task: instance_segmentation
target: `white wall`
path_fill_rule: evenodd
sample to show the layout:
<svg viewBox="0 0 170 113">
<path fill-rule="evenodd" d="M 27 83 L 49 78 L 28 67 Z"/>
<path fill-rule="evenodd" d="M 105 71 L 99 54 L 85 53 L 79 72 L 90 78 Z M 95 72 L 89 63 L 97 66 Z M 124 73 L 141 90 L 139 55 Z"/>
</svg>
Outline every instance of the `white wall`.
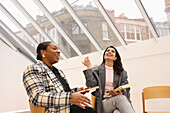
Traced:
<svg viewBox="0 0 170 113">
<path fill-rule="evenodd" d="M 142 113 L 142 90 L 144 87 L 160 85 L 166 85 L 170 86 L 170 75 L 169 77 L 170 71 L 170 46 L 169 41 L 170 43 L 170 37 L 166 37 L 159 39 L 157 43 L 153 40 L 146 41 L 137 45 L 136 44 L 128 46 L 126 51 L 125 49 L 120 48 L 122 55 L 125 68 L 128 72 L 130 82 L 134 83 L 134 82 L 138 84 L 134 87 L 133 87 L 131 91 L 133 104 L 137 112 L 138 113 Z M 151 101 L 147 101 L 150 106 L 145 107 L 149 110 L 153 110 L 152 109 L 165 111 L 169 110 L 170 112 L 170 99 L 166 99 L 162 102 L 158 100 Z"/>
<path fill-rule="evenodd" d="M 141 43 L 131 44 L 126 47 L 127 48 L 119 47 L 118 50 L 121 56 L 122 56 L 124 68 L 127 70 L 129 77 L 129 82 L 138 84 L 136 86 L 132 87 L 131 92 L 131 99 L 135 109 L 137 113 L 142 113 L 142 103 L 141 94 L 144 87 L 156 85 L 170 85 L 169 79 L 170 79 L 170 49 L 170 37 L 162 37 L 156 42 L 153 38 L 153 40 L 144 41 Z M 33 64 L 33 63 L 17 52 L 13 51 L 2 42 L 0 40 L 0 51 L 1 49 L 0 58 L 0 68 L 1 66 L 0 75 L 0 112 L 4 112 L 28 109 L 28 99 L 22 83 L 22 74 L 27 65 Z M 67 77 L 71 87 L 80 86 L 85 86 L 85 79 L 82 71 L 86 68 L 81 63 L 84 58 L 76 57 L 70 59 L 66 61 L 60 61 L 56 66 L 64 71 Z M 97 65 L 101 63 L 102 54 L 98 53 L 93 53 L 89 55 L 93 65 Z M 165 110 L 165 107 L 170 106 L 166 99 L 164 104 L 160 104 L 157 102 L 152 103 L 152 108 L 147 109 L 153 109 L 153 108 Z M 157 107 L 158 105 L 162 105 L 161 107 Z"/>
<path fill-rule="evenodd" d="M 118 50 L 121 56 L 123 61 L 122 60 L 125 69 L 128 73 L 130 83 L 136 83 L 137 85 L 131 88 L 131 97 L 132 103 L 136 111 L 136 113 L 142 113 L 142 89 L 145 87 L 157 85 L 170 85 L 170 38 L 169 36 L 167 37 L 163 37 L 159 39 L 156 42 L 154 39 L 150 40 L 144 41 L 140 43 L 131 44 L 126 47 L 126 49 L 123 47 L 119 47 Z M 81 63 L 82 59 L 78 57 L 79 58 L 73 58 L 67 61 L 68 62 L 62 61 L 60 61 L 57 65 L 57 67 L 59 67 L 63 70 L 72 86 L 72 87 L 80 85 L 85 87 L 85 80 L 84 76 L 82 72 L 85 68 Z M 159 110 L 170 110 L 170 100 L 166 99 L 161 103 L 159 100 L 149 101 L 148 104 L 152 107 L 145 107 L 150 110 L 154 109 Z M 90 58 L 93 64 L 94 65 L 99 64 L 101 63 L 102 55 L 98 53 L 94 53 L 89 55 Z"/>
<path fill-rule="evenodd" d="M 28 101 L 27 97 L 26 92 L 24 89 L 22 81 L 22 74 L 25 69 L 27 65 L 31 64 L 32 62 L 19 53 L 13 50 L 6 45 L 0 40 L 0 112 L 5 112 L 21 110 L 28 109 Z"/>
</svg>

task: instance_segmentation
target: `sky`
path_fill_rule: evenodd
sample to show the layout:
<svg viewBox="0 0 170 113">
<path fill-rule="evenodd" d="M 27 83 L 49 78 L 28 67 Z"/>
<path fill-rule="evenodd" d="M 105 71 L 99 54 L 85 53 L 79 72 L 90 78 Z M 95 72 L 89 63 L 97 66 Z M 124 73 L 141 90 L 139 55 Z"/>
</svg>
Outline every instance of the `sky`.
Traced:
<svg viewBox="0 0 170 113">
<path fill-rule="evenodd" d="M 115 16 L 118 16 L 123 13 L 129 18 L 143 18 L 137 6 L 134 1 L 136 0 L 101 0 L 99 1 L 103 4 L 104 8 L 111 10 L 115 10 Z M 149 16 L 153 18 L 155 22 L 156 21 L 165 21 L 167 17 L 166 18 L 166 13 L 164 12 L 165 8 L 164 0 L 141 0 Z M 21 25 L 25 27 L 26 25 L 26 24 L 30 23 L 15 6 L 11 1 L 12 0 L 0 0 L 0 3 L 17 19 L 21 24 Z M 38 15 L 43 15 L 43 14 L 39 8 L 35 4 L 33 1 L 34 0 L 18 0 L 18 1 L 31 15 L 35 20 L 37 14 Z M 60 0 L 41 0 L 41 1 L 47 8 L 50 12 L 52 12 L 56 10 L 58 10 L 64 7 Z M 1 10 L 0 11 L 0 19 L 12 29 L 13 32 L 18 31 L 18 28 L 5 16 Z M 79 5 L 83 5 L 84 6 L 90 3 L 91 2 L 94 7 L 96 7 L 95 3 L 91 0 L 69 0 L 67 1 L 71 4 L 72 3 Z"/>
</svg>

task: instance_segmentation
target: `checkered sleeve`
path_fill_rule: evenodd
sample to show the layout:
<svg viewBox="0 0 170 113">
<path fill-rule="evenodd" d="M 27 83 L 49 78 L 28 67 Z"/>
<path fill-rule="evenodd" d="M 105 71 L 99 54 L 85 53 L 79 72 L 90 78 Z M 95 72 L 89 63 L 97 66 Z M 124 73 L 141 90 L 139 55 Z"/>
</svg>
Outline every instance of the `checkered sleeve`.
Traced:
<svg viewBox="0 0 170 113">
<path fill-rule="evenodd" d="M 32 66 L 28 66 L 24 72 L 23 76 L 23 80 L 24 86 L 26 90 L 29 97 L 30 102 L 36 106 L 51 107 L 58 108 L 60 106 L 66 106 L 71 105 L 71 92 L 67 92 L 61 91 L 63 92 L 57 92 L 54 87 L 54 90 L 51 88 L 51 91 L 46 92 L 45 88 L 48 87 L 45 83 L 42 78 L 42 74 L 43 70 L 42 68 L 38 68 L 34 65 L 30 65 Z M 49 86 L 51 87 L 53 86 Z"/>
</svg>

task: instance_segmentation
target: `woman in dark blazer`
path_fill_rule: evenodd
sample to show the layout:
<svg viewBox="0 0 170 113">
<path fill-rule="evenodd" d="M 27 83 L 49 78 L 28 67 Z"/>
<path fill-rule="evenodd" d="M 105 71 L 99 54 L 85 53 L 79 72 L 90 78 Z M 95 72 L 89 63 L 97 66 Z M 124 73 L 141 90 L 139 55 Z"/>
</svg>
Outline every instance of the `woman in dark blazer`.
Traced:
<svg viewBox="0 0 170 113">
<path fill-rule="evenodd" d="M 43 42 L 38 45 L 37 50 L 37 63 L 32 65 L 28 66 L 24 72 L 23 77 L 23 82 L 26 90 L 29 97 L 29 101 L 35 106 L 38 106 L 45 107 L 45 113 L 97 113 L 92 108 L 88 107 L 84 107 L 91 103 L 89 99 L 85 96 L 76 91 L 83 88 L 78 88 L 70 89 L 69 85 L 65 77 L 64 73 L 60 70 L 54 67 L 53 64 L 58 63 L 60 54 L 60 52 L 56 44 L 51 42 Z"/>
<path fill-rule="evenodd" d="M 84 74 L 86 79 L 86 83 L 87 87 L 99 86 L 101 90 L 97 90 L 94 95 L 96 96 L 96 107 L 95 107 L 98 113 L 134 113 L 134 110 L 130 102 L 129 97 L 129 92 L 130 88 L 122 90 L 123 91 L 120 90 L 116 92 L 114 89 L 117 88 L 122 85 L 128 84 L 128 82 L 127 77 L 128 79 L 127 73 L 123 68 L 121 61 L 121 58 L 118 52 L 115 47 L 111 46 L 110 46 L 106 48 L 103 55 L 103 61 L 101 65 L 96 67 L 93 67 L 92 69 L 91 63 L 88 57 L 86 57 L 82 63 L 87 67 L 87 70 L 84 70 Z M 109 96 L 104 98 L 103 95 L 108 92 L 109 92 L 110 95 Z"/>
</svg>

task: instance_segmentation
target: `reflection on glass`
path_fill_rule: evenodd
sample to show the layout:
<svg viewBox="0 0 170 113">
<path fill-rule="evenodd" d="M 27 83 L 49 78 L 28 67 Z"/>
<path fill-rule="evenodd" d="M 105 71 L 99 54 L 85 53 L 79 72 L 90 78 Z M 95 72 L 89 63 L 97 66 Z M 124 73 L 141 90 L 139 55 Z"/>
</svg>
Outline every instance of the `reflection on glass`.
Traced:
<svg viewBox="0 0 170 113">
<path fill-rule="evenodd" d="M 29 23 L 29 22 L 22 14 L 13 4 L 12 2 L 8 0 L 5 0 L 0 3 L 8 10 L 8 11 L 23 27 L 27 26 L 25 25 Z"/>
<path fill-rule="evenodd" d="M 24 43 L 30 44 L 34 49 L 35 47 L 35 46 L 31 41 L 31 40 L 24 35 L 16 26 L 16 25 L 13 24 L 9 18 L 7 18 L 7 16 L 1 12 L 0 15 L 0 16 L 2 20 L 8 28 L 12 31 L 18 36 L 20 41 Z M 17 21 L 21 24 L 22 27 L 25 27 L 27 22 L 28 24 L 29 22 L 27 20 L 18 10 L 10 1 L 3 1 L 1 2 L 3 7 L 13 16 L 16 20 Z"/>
<path fill-rule="evenodd" d="M 24 51 L 22 47 L 20 47 L 20 43 L 24 44 L 26 48 L 29 48 L 31 52 L 35 55 L 36 55 L 35 52 L 35 45 L 32 44 L 30 40 L 28 40 L 28 38 L 23 39 L 23 35 L 17 28 L 13 27 L 18 30 L 16 31 L 18 32 L 13 31 L 14 30 L 10 28 L 14 26 L 13 23 L 9 23 L 11 22 L 7 19 L 9 18 L 4 17 L 6 16 L 0 13 L 1 17 L 3 17 L 3 20 L 6 22 L 1 21 L 0 23 L 2 24 L 2 26 L 0 25 L 1 27 L 0 26 L 0 31 L 1 35 L 3 35 L 6 39 L 7 40 L 11 43 L 22 53 Z M 18 33 L 20 34 L 18 36 L 17 32 Z M 16 34 L 15 36 L 12 34 Z M 0 39 L 1 41 L 1 37 Z M 4 20 L 5 19 L 7 20 Z"/>
<path fill-rule="evenodd" d="M 79 48 L 82 53 L 85 54 L 97 51 L 96 49 L 84 33 L 80 28 L 77 23 L 76 23 L 72 17 L 64 7 L 62 3 L 61 2 L 56 0 L 57 1 L 50 1 L 46 2 L 42 0 L 41 2 L 45 5 L 45 6 L 51 13 L 56 20 L 59 24 L 64 30 L 68 35 L 77 47 L 78 48 Z M 63 37 L 60 33 L 59 36 L 59 46 L 65 48 L 66 50 L 66 48 L 70 50 L 69 52 L 70 56 L 75 56 L 75 52 L 72 52 L 74 51 L 69 49 L 71 48 L 71 47 Z M 88 25 L 85 21 L 84 24 L 85 26 L 89 26 Z"/>
<path fill-rule="evenodd" d="M 95 39 L 102 48 L 103 49 L 105 49 L 107 46 L 112 45 L 116 46 L 120 46 L 121 44 L 111 29 L 98 9 L 95 4 L 92 0 L 77 0 L 79 1 L 72 0 L 68 0 L 69 4 L 71 5 L 73 9 L 79 17 L 82 22 Z M 80 32 L 79 35 L 82 35 Z M 82 31 L 80 27 L 79 30 L 81 30 Z M 78 29 L 74 29 L 76 30 Z M 78 31 L 74 31 L 76 32 Z"/>
<path fill-rule="evenodd" d="M 40 16 L 40 15 L 35 16 L 37 17 L 36 20 L 48 35 L 59 47 L 63 54 L 65 54 L 68 58 L 71 57 L 77 56 L 77 53 L 75 51 L 70 45 L 63 37 L 50 21 L 48 19 L 45 15 Z M 56 16 L 56 12 L 57 14 L 61 14 L 62 12 L 57 13 L 56 10 L 62 7 L 62 4 L 58 4 L 56 1 L 52 0 L 45 1 L 43 0 L 41 1 L 42 3 L 48 10 L 52 15 L 55 19 L 57 15 Z M 56 5 L 57 3 L 57 7 Z M 40 40 L 42 40 L 41 38 Z"/>
<path fill-rule="evenodd" d="M 151 20 L 151 21 L 155 28 L 159 36 L 163 36 L 170 35 L 170 0 L 141 0 L 141 1 L 144 6 L 144 9 L 145 7 L 147 14 L 148 12 L 149 17 Z"/>
<path fill-rule="evenodd" d="M 37 5 L 32 1 L 34 0 L 18 0 L 18 1 L 24 8 L 32 17 L 32 19 L 33 17 L 35 21 L 38 17 L 43 15 L 43 12 L 37 7 L 39 6 L 35 6 Z"/>
<path fill-rule="evenodd" d="M 3 12 L 0 11 L 0 16 L 3 23 L 10 28 L 11 31 L 16 32 L 20 30 L 11 22 L 12 21 L 8 19 L 3 13 Z"/>
<path fill-rule="evenodd" d="M 44 31 L 45 32 L 48 34 L 50 34 L 49 36 L 52 38 L 50 39 L 54 39 L 54 42 L 57 42 L 56 37 L 53 37 L 56 35 L 51 35 L 52 34 L 48 32 L 54 32 L 50 29 L 49 31 L 48 31 L 46 27 L 41 25 L 41 23 L 46 21 L 49 19 L 45 18 L 41 18 L 43 17 L 43 13 L 36 5 L 32 0 L 31 1 L 27 1 L 19 0 L 18 1 L 22 6 L 29 14 L 40 26 Z M 25 28 L 29 31 L 33 38 L 39 43 L 43 42 L 44 41 L 49 41 L 49 40 L 45 38 L 37 31 L 31 23 L 30 23 L 28 24 L 27 24 Z"/>
<path fill-rule="evenodd" d="M 137 6 L 134 1 L 135 0 L 100 0 L 101 3 L 105 9 L 105 10 L 111 19 L 113 23 L 114 23 L 121 34 L 127 43 L 132 43 L 153 38 L 153 37 L 150 30 L 142 16 Z"/>
</svg>

